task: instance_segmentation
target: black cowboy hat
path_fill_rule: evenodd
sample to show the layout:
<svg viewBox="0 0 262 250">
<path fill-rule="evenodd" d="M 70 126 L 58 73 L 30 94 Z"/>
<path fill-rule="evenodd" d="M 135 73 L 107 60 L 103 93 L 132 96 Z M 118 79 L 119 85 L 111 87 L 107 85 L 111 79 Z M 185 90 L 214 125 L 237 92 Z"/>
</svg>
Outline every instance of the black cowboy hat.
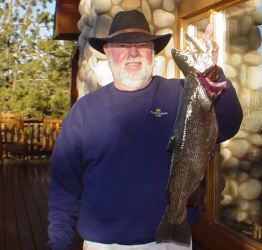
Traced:
<svg viewBox="0 0 262 250">
<path fill-rule="evenodd" d="M 137 10 L 132 10 L 130 11 L 121 11 L 116 14 L 111 25 L 109 32 L 109 36 L 106 38 L 97 38 L 93 37 L 89 38 L 89 44 L 95 49 L 104 54 L 105 54 L 103 48 L 104 44 L 108 43 L 119 42 L 129 43 L 140 42 L 153 41 L 154 45 L 155 54 L 157 54 L 165 48 L 171 37 L 171 34 L 159 35 L 152 35 L 150 30 L 149 25 L 143 13 Z"/>
</svg>

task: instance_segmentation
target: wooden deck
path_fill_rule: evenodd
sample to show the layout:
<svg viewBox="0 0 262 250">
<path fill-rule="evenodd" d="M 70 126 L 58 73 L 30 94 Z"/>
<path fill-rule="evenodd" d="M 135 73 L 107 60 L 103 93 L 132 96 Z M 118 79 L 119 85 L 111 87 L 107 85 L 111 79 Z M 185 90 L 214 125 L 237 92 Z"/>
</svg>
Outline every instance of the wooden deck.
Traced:
<svg viewBox="0 0 262 250">
<path fill-rule="evenodd" d="M 49 159 L 34 160 L 30 159 L 25 167 L 18 161 L 5 161 L 4 165 L 0 167 L 0 250 L 44 250 L 51 249 L 47 246 L 48 236 L 47 231 L 48 221 L 47 216 L 48 212 L 49 186 L 50 181 L 49 164 Z M 82 249 L 80 240 L 77 238 L 71 249 L 74 250 Z"/>
</svg>

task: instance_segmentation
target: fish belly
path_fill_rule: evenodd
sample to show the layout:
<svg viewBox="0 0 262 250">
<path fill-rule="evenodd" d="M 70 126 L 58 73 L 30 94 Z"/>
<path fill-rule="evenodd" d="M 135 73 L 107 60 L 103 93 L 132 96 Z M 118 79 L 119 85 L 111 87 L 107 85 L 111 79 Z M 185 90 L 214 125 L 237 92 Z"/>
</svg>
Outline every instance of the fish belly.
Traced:
<svg viewBox="0 0 262 250">
<path fill-rule="evenodd" d="M 187 220 L 187 211 L 186 206 L 189 201 L 193 201 L 191 205 L 195 206 L 199 205 L 199 199 L 200 195 L 197 188 L 204 176 L 205 170 L 209 162 L 209 157 L 215 146 L 218 133 L 218 127 L 215 112 L 213 107 L 213 103 L 202 84 L 194 73 L 190 73 L 186 78 L 184 91 L 182 95 L 176 121 L 169 142 L 169 148 L 173 151 L 168 184 L 167 191 L 169 203 L 156 233 L 156 240 L 159 242 L 168 242 L 173 241 L 188 244 L 189 246 L 191 238 L 191 230 Z"/>
</svg>

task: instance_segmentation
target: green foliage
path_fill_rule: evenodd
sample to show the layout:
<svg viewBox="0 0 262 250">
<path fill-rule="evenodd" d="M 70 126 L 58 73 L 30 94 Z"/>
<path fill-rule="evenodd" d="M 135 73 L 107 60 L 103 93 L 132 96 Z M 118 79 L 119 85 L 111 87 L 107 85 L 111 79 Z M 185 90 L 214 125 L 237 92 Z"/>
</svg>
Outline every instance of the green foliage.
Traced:
<svg viewBox="0 0 262 250">
<path fill-rule="evenodd" d="M 53 17 L 46 9 L 48 4 L 54 0 L 47 0 L 36 1 L 28 0 L 14 0 L 4 1 L 0 0 L 0 7 L 0 88 L 0 111 L 16 113 L 23 111 L 27 118 L 42 118 L 47 117 L 52 118 L 64 117 L 70 108 L 70 58 L 73 48 L 73 41 L 54 41 L 50 35 L 53 29 Z"/>
</svg>

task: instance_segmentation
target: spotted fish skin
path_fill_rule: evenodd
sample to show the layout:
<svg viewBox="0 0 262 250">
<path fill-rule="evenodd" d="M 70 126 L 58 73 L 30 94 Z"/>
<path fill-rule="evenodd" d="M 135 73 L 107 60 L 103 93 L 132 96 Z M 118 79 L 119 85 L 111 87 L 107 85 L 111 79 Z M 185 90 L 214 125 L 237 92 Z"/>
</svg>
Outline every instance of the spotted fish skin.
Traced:
<svg viewBox="0 0 262 250">
<path fill-rule="evenodd" d="M 186 77 L 184 89 L 181 99 L 175 124 L 169 142 L 168 147 L 172 152 L 171 164 L 168 184 L 167 189 L 167 194 L 169 199 L 169 203 L 157 230 L 156 237 L 156 242 L 180 242 L 189 245 L 191 240 L 191 229 L 188 223 L 186 204 L 195 206 L 199 205 L 200 196 L 199 183 L 203 179 L 206 168 L 209 163 L 209 158 L 214 149 L 218 134 L 218 126 L 216 116 L 213 105 L 213 100 L 207 92 L 203 84 L 199 79 L 197 75 L 197 71 L 192 67 L 187 64 L 186 58 L 180 55 L 179 51 L 172 50 L 172 54 L 175 61 Z M 222 82 L 217 92 L 220 93 L 226 86 L 226 82 Z"/>
</svg>

